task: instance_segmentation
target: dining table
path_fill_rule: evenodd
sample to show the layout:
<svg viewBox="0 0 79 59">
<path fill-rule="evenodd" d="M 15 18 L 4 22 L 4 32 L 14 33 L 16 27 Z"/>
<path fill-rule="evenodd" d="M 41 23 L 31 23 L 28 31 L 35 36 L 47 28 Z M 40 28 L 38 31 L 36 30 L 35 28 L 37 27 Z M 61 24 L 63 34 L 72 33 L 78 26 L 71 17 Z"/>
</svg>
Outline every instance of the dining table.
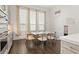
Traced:
<svg viewBox="0 0 79 59">
<path fill-rule="evenodd" d="M 39 35 L 43 35 L 43 34 L 47 35 L 49 33 L 55 33 L 53 32 L 30 32 L 34 35 L 35 39 L 37 39 L 41 42 L 42 46 L 41 44 L 42 48 L 46 45 L 47 39 L 48 41 L 47 36 L 45 39 L 45 37 L 41 39 L 39 39 Z"/>
</svg>

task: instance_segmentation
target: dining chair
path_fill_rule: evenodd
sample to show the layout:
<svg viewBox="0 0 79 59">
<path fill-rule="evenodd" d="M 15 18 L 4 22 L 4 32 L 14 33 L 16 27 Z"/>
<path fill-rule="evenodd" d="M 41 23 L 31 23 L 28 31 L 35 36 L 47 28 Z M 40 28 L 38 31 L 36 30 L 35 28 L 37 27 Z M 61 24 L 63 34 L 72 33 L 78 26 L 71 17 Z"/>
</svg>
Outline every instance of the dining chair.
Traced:
<svg viewBox="0 0 79 59">
<path fill-rule="evenodd" d="M 48 33 L 47 35 L 47 39 L 55 39 L 55 33 Z"/>
<path fill-rule="evenodd" d="M 47 36 L 47 40 L 48 38 L 47 42 L 49 46 L 55 45 L 56 43 L 55 39 L 56 41 L 56 33 L 48 33 Z"/>
<path fill-rule="evenodd" d="M 29 44 L 33 43 L 32 44 L 33 47 L 38 47 L 40 45 L 40 41 L 36 38 L 38 38 L 38 34 L 34 35 L 36 34 L 29 33 L 31 34 L 27 34 L 27 40 L 25 41 L 29 40 L 27 41 L 31 41 L 27 43 Z M 31 43 L 30 43 L 30 42 L 31 42 Z"/>
<path fill-rule="evenodd" d="M 40 40 L 40 43 L 41 47 L 45 47 L 46 46 L 47 38 L 47 34 L 39 34 L 38 40 Z"/>
<path fill-rule="evenodd" d="M 30 33 L 28 35 L 27 33 L 26 45 L 27 48 L 33 48 L 34 46 L 33 40 L 35 39 L 34 36 L 34 34 Z"/>
</svg>

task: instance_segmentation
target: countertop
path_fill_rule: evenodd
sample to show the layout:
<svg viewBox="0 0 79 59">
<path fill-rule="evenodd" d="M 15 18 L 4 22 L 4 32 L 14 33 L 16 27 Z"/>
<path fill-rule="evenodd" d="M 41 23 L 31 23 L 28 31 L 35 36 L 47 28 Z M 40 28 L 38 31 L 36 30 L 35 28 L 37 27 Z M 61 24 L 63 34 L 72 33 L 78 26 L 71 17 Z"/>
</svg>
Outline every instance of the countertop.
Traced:
<svg viewBox="0 0 79 59">
<path fill-rule="evenodd" d="M 72 34 L 67 36 L 63 36 L 59 37 L 59 39 L 64 41 L 69 42 L 74 44 L 79 45 L 79 33 L 75 33 L 77 34 Z"/>
</svg>

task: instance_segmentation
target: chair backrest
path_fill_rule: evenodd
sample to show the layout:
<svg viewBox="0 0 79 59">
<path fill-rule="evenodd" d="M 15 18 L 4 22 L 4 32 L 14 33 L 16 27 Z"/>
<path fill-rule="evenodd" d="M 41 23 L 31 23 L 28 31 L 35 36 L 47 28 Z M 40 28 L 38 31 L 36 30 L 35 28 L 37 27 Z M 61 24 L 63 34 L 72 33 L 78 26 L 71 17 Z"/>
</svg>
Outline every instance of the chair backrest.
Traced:
<svg viewBox="0 0 79 59">
<path fill-rule="evenodd" d="M 55 32 L 53 33 L 48 33 L 47 35 L 48 39 L 52 39 L 52 36 L 54 40 L 56 37 L 56 33 Z"/>
<path fill-rule="evenodd" d="M 27 39 L 30 40 L 35 39 L 34 36 L 34 34 L 27 34 Z"/>
<path fill-rule="evenodd" d="M 47 40 L 47 34 L 39 34 L 39 35 L 38 39 L 40 40 L 44 40 L 42 41 Z"/>
</svg>

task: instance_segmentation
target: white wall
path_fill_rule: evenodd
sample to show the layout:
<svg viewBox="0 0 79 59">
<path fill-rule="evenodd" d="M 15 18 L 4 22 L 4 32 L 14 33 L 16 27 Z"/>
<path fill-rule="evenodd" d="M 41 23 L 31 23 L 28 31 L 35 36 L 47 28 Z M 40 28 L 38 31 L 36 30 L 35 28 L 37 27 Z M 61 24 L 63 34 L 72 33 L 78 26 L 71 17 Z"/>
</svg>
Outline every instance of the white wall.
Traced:
<svg viewBox="0 0 79 59">
<path fill-rule="evenodd" d="M 69 25 L 69 34 L 79 33 L 79 25 L 78 27 L 79 23 L 79 6 L 70 6 L 68 7 L 67 8 L 67 12 L 68 10 L 67 14 L 68 13 L 66 17 L 67 24 Z M 66 11 L 66 10 L 65 9 L 65 11 Z"/>
<path fill-rule="evenodd" d="M 65 19 L 64 15 L 65 16 L 62 9 L 62 11 L 59 12 L 61 13 L 55 14 L 56 11 L 61 10 L 59 7 L 53 7 L 53 9 L 51 9 L 50 16 L 51 14 L 50 18 L 51 16 L 51 22 L 50 26 L 52 27 L 51 30 L 56 32 L 57 37 L 64 35 L 64 29 Z"/>
<path fill-rule="evenodd" d="M 61 36 L 63 34 L 64 26 L 64 25 L 68 25 L 68 33 L 70 34 L 79 33 L 79 25 L 78 27 L 79 23 L 79 6 L 54 6 L 54 12 L 57 10 L 61 10 L 61 13 L 57 15 L 55 15 L 55 30 L 57 33 L 57 35 Z"/>
<path fill-rule="evenodd" d="M 46 31 L 50 32 L 54 32 L 54 15 L 52 14 L 54 14 L 52 10 L 48 10 L 46 16 Z"/>
</svg>

